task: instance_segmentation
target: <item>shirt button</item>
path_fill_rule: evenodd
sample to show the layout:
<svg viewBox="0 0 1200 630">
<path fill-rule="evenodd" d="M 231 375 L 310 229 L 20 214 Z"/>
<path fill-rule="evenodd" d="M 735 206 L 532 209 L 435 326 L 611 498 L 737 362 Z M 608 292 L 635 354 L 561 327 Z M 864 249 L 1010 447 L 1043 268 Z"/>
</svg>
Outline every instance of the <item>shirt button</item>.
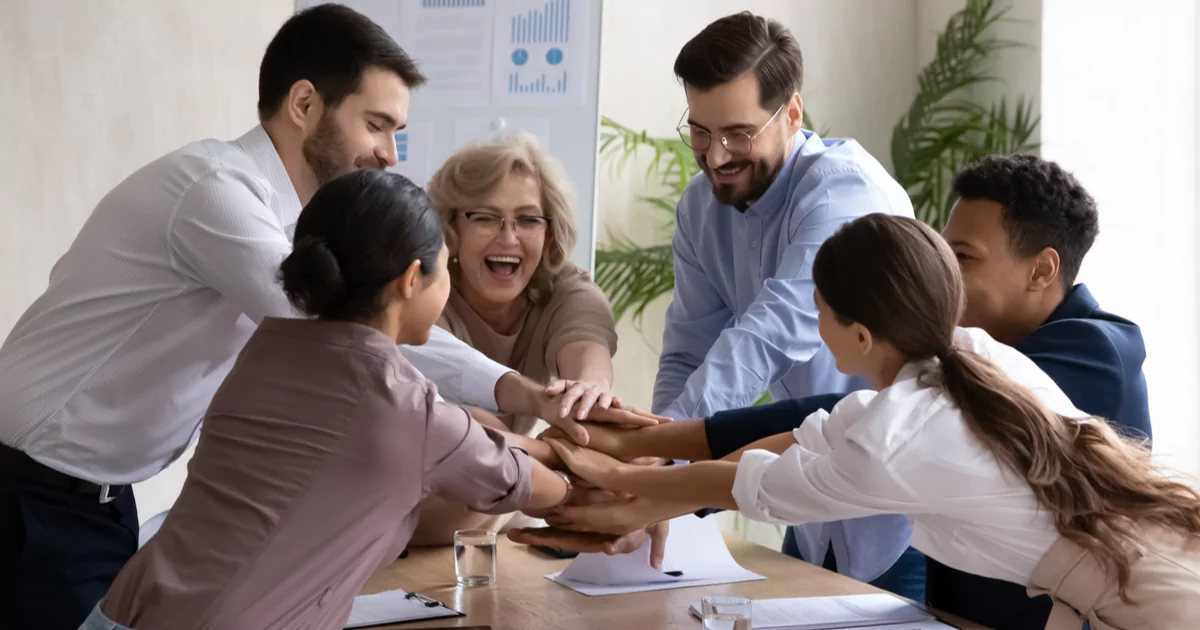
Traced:
<svg viewBox="0 0 1200 630">
<path fill-rule="evenodd" d="M 756 250 L 759 246 L 759 241 L 756 240 L 751 242 L 751 247 Z"/>
<path fill-rule="evenodd" d="M 332 588 L 327 588 L 323 593 L 320 598 L 317 604 L 318 607 L 323 607 L 326 602 L 332 591 Z"/>
</svg>

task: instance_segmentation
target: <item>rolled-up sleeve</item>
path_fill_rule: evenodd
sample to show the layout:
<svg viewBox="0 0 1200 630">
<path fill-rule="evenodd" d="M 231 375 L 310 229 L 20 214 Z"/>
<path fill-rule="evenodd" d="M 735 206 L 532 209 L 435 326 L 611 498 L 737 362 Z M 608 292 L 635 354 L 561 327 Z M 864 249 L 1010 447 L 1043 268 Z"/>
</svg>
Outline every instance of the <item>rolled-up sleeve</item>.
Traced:
<svg viewBox="0 0 1200 630">
<path fill-rule="evenodd" d="M 444 397 L 458 403 L 498 411 L 495 396 L 495 387 L 500 378 L 513 370 L 490 359 L 477 350 L 469 346 L 444 329 L 434 325 L 427 343 L 421 346 L 400 346 L 403 356 L 428 379 L 434 382 Z"/>
<path fill-rule="evenodd" d="M 684 340 L 689 361 L 673 372 L 671 388 L 656 388 L 655 406 L 660 414 L 675 418 L 704 417 L 723 410 L 745 407 L 786 375 L 797 364 L 809 361 L 823 345 L 818 330 L 818 315 L 813 296 L 812 264 L 821 245 L 845 223 L 873 212 L 890 210 L 882 190 L 856 170 L 825 176 L 817 189 L 802 198 L 811 205 L 797 225 L 789 227 L 789 243 L 783 251 L 775 275 L 766 279 L 752 303 L 733 322 L 717 327 L 721 319 L 714 303 L 703 310 L 708 317 L 692 322 L 673 319 L 669 308 L 662 357 L 668 357 L 667 338 L 681 335 L 675 328 L 687 327 L 696 331 Z M 680 283 L 680 270 L 688 268 L 678 231 L 676 249 L 676 283 Z M 662 403 L 674 392 L 679 394 L 668 406 Z M 666 365 L 660 364 L 660 383 Z M 676 300 L 682 303 L 680 290 L 676 290 Z M 697 278 L 690 284 L 702 284 Z M 711 296 L 704 303 L 716 301 Z M 703 352 L 703 361 L 696 360 Z"/>
<path fill-rule="evenodd" d="M 578 274 L 574 277 L 569 276 L 562 281 L 562 285 L 555 288 L 556 295 L 552 298 L 553 310 L 549 315 L 546 348 L 544 360 L 549 367 L 557 365 L 559 351 L 565 346 L 577 342 L 591 342 L 607 347 L 610 355 L 615 354 L 617 347 L 617 337 L 611 304 L 601 289 L 585 276 Z"/>
<path fill-rule="evenodd" d="M 431 390 L 426 434 L 425 455 L 426 485 L 428 491 L 446 500 L 460 503 L 472 510 L 485 513 L 499 514 L 517 511 L 527 503 L 532 490 L 529 455 L 522 449 L 509 445 L 501 433 L 478 424 L 460 407 L 434 400 Z"/>
<path fill-rule="evenodd" d="M 835 521 L 882 514 L 906 514 L 916 505 L 909 490 L 886 462 L 874 457 L 858 444 L 845 438 L 846 418 L 862 407 L 869 394 L 847 398 L 835 408 L 832 414 L 817 410 L 793 434 L 798 442 L 779 455 L 763 450 L 748 451 L 741 457 L 735 479 L 733 495 L 741 512 L 751 519 L 774 523 L 798 524 Z"/>
</svg>

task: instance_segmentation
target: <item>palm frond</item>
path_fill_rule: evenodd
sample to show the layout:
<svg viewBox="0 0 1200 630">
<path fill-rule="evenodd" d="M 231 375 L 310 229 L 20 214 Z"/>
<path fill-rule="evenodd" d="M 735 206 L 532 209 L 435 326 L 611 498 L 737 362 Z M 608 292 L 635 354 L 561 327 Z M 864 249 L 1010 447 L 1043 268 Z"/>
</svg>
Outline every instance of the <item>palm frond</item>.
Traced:
<svg viewBox="0 0 1200 630">
<path fill-rule="evenodd" d="M 938 39 L 934 58 L 918 76 L 918 91 L 908 111 L 894 126 L 891 149 L 894 173 L 897 180 L 909 193 L 917 218 L 939 230 L 943 227 L 952 203 L 952 181 L 955 173 L 983 156 L 1033 150 L 1037 145 L 1030 142 L 1038 123 L 1032 112 L 1032 104 L 1020 99 L 1011 114 L 1004 99 L 987 108 L 967 98 L 967 89 L 996 79 L 989 74 L 988 59 L 995 51 L 1022 44 L 996 38 L 990 34 L 995 25 L 1005 19 L 1008 8 L 998 8 L 993 0 L 967 0 L 965 7 L 948 19 L 945 29 Z"/>
<path fill-rule="evenodd" d="M 640 330 L 643 315 L 649 304 L 659 297 L 672 291 L 674 287 L 672 246 L 668 244 L 640 247 L 618 236 L 610 234 L 611 246 L 596 252 L 596 264 L 595 281 L 605 292 L 612 304 L 614 317 L 618 321 L 631 310 L 634 326 Z"/>
<path fill-rule="evenodd" d="M 610 166 L 618 170 L 624 169 L 630 159 L 644 149 L 650 149 L 652 153 L 652 160 L 646 171 L 647 179 L 658 175 L 660 182 L 679 194 L 683 192 L 691 178 L 700 171 L 691 150 L 680 137 L 668 138 L 651 137 L 646 131 L 636 131 L 606 117 L 602 117 L 602 126 L 600 152 L 602 156 L 610 161 Z"/>
</svg>

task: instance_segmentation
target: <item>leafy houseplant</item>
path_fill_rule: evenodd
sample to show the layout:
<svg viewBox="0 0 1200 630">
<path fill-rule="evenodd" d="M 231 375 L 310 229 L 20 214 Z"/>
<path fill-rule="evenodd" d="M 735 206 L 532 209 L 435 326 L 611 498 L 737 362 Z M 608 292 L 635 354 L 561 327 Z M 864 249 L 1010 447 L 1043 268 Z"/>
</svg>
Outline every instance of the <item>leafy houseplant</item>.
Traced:
<svg viewBox="0 0 1200 630">
<path fill-rule="evenodd" d="M 1012 107 L 1003 99 L 986 107 L 970 99 L 969 88 L 995 79 L 988 74 L 987 61 L 993 52 L 1016 44 L 993 37 L 989 30 L 1003 18 L 1008 9 L 997 8 L 993 0 L 967 0 L 964 8 L 951 16 L 937 41 L 934 59 L 918 74 L 918 91 L 906 114 L 894 125 L 891 148 L 894 176 L 910 195 L 916 217 L 939 230 L 943 227 L 953 200 L 950 189 L 955 171 L 987 155 L 1029 151 L 1038 148 L 1031 140 L 1039 122 L 1032 116 L 1032 104 L 1020 98 Z M 600 152 L 613 168 L 623 168 L 631 157 L 648 150 L 653 153 L 646 177 L 657 180 L 661 193 L 640 198 L 646 205 L 662 213 L 665 244 L 641 245 L 610 231 L 608 246 L 596 252 L 595 280 L 611 300 L 617 320 L 629 313 L 639 328 L 647 305 L 674 288 L 670 234 L 673 230 L 675 208 L 690 179 L 699 172 L 691 150 L 677 137 L 658 139 L 604 117 Z M 805 127 L 812 129 L 806 111 Z"/>
</svg>

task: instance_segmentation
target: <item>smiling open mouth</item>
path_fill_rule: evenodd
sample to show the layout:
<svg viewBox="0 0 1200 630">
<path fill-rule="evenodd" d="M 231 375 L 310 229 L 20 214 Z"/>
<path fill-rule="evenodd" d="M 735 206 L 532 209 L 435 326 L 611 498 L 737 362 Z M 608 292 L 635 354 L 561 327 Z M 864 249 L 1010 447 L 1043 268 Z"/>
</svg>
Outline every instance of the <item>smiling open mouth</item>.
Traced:
<svg viewBox="0 0 1200 630">
<path fill-rule="evenodd" d="M 515 256 L 497 255 L 486 256 L 484 261 L 489 270 L 496 276 L 502 278 L 508 278 L 514 276 L 519 268 L 521 263 L 521 258 Z"/>
</svg>

